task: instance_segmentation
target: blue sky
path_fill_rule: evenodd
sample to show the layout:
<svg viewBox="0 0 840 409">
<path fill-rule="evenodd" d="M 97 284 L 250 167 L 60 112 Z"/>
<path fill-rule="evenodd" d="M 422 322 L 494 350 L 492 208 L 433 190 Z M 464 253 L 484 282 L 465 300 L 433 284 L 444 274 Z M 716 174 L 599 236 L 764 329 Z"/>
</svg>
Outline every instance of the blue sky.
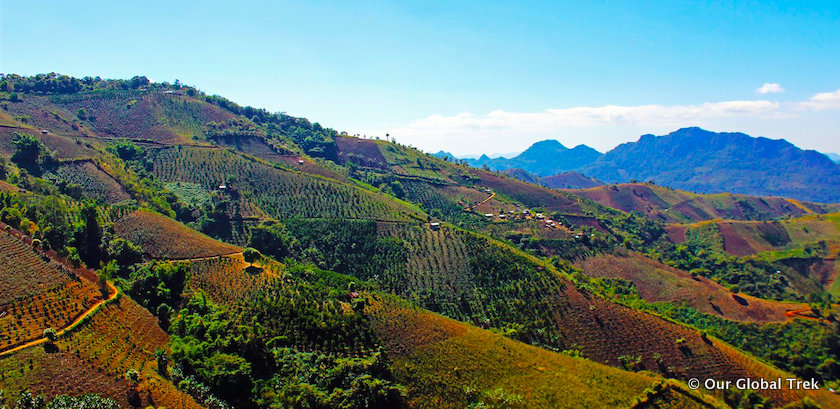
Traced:
<svg viewBox="0 0 840 409">
<path fill-rule="evenodd" d="M 432 152 L 442 148 L 459 154 L 519 151 L 536 140 L 554 138 L 569 146 L 585 143 L 603 151 L 647 133 L 663 134 L 680 127 L 697 125 L 718 131 L 738 131 L 775 138 L 785 138 L 801 146 L 826 151 L 840 150 L 840 1 L 667 1 L 513 2 L 507 1 L 425 2 L 280 2 L 151 1 L 143 2 L 2 0 L 0 7 L 0 72 L 30 74 L 53 71 L 79 76 L 129 77 L 140 73 L 160 82 L 178 80 L 237 102 L 306 117 L 339 130 L 370 135 L 392 134 L 398 140 Z"/>
</svg>

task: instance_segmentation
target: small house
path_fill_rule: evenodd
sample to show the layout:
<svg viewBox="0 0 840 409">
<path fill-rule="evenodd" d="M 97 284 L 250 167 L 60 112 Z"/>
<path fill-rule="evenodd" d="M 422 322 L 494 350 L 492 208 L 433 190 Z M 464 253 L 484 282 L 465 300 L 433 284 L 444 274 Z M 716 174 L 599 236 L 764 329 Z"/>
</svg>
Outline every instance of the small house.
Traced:
<svg viewBox="0 0 840 409">
<path fill-rule="evenodd" d="M 492 218 L 493 216 L 493 214 L 491 213 L 486 213 L 483 215 L 487 218 Z"/>
<path fill-rule="evenodd" d="M 507 215 L 503 213 L 501 213 L 500 215 L 499 213 L 499 218 L 503 218 L 502 219 L 506 218 Z"/>
<path fill-rule="evenodd" d="M 434 222 L 430 223 L 431 230 L 439 230 L 440 226 L 440 223 L 438 222 Z"/>
<path fill-rule="evenodd" d="M 218 186 L 219 190 L 225 190 L 229 187 L 225 184 L 222 184 Z"/>
<path fill-rule="evenodd" d="M 543 219 L 545 218 L 543 214 L 541 213 L 536 213 L 535 217 L 538 219 Z"/>
<path fill-rule="evenodd" d="M 304 161 L 303 159 L 299 159 L 298 162 L 298 163 L 302 165 L 303 163 L 304 165 Z"/>
<path fill-rule="evenodd" d="M 45 129 L 43 129 L 40 131 L 42 132 L 40 133 L 45 135 L 49 133 L 49 131 Z"/>
</svg>

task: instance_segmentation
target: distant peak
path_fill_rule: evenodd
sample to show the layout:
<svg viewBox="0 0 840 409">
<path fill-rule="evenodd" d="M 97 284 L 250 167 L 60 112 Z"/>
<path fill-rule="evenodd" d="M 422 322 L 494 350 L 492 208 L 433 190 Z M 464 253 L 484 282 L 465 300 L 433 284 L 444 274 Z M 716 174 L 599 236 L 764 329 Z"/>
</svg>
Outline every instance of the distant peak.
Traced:
<svg viewBox="0 0 840 409">
<path fill-rule="evenodd" d="M 571 149 L 573 151 L 594 151 L 600 153 L 602 153 L 593 148 L 587 145 L 583 144 L 580 144 Z"/>
<path fill-rule="evenodd" d="M 557 140 L 544 140 L 535 143 L 531 145 L 528 149 L 550 150 L 566 150 L 568 149 Z"/>
</svg>

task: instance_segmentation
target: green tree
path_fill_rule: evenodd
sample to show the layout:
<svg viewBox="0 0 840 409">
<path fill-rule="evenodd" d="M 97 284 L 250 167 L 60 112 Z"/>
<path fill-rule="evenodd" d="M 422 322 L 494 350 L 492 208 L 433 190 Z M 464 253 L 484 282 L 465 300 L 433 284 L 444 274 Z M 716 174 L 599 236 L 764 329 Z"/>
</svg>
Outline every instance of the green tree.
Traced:
<svg viewBox="0 0 840 409">
<path fill-rule="evenodd" d="M 21 168 L 26 170 L 35 175 L 41 175 L 42 154 L 47 151 L 43 144 L 34 136 L 27 134 L 19 133 L 15 133 L 12 140 L 15 149 L 10 159 Z M 52 162 L 52 159 L 46 162 Z"/>
<path fill-rule="evenodd" d="M 34 396 L 27 390 L 22 393 L 20 398 L 16 401 L 16 409 L 45 409 L 45 399 L 43 395 Z"/>
<path fill-rule="evenodd" d="M 143 155 L 143 149 L 130 140 L 124 138 L 120 138 L 109 145 L 107 149 L 119 157 L 124 160 L 133 160 L 139 158 Z"/>
<path fill-rule="evenodd" d="M 100 247 L 102 240 L 102 231 L 98 220 L 96 206 L 89 202 L 84 205 L 81 210 L 79 220 L 75 226 L 74 242 L 79 253 L 80 257 L 85 264 L 92 267 L 98 266 L 102 258 L 102 252 Z"/>
<path fill-rule="evenodd" d="M 243 257 L 245 261 L 249 263 L 251 267 L 253 267 L 253 263 L 261 259 L 263 255 L 256 249 L 251 247 L 247 247 L 243 252 Z"/>
<path fill-rule="evenodd" d="M 139 263 L 142 259 L 142 250 L 139 246 L 127 240 L 121 238 L 117 238 L 110 241 L 107 248 L 107 252 L 108 258 L 116 261 L 121 268 L 124 268 L 133 264 Z"/>
<path fill-rule="evenodd" d="M 269 220 L 261 223 L 251 231 L 248 243 L 248 246 L 257 249 L 262 253 L 270 255 L 278 259 L 282 259 L 289 256 L 298 245 L 297 240 L 288 233 L 284 225 L 274 220 Z"/>
<path fill-rule="evenodd" d="M 51 328 L 45 328 L 43 332 L 44 337 L 48 340 L 53 342 L 57 340 L 57 334 L 55 330 Z"/>
<path fill-rule="evenodd" d="M 117 409 L 120 407 L 113 400 L 93 394 L 87 394 L 80 397 L 76 397 L 61 395 L 56 397 L 47 405 L 47 409 Z"/>
</svg>

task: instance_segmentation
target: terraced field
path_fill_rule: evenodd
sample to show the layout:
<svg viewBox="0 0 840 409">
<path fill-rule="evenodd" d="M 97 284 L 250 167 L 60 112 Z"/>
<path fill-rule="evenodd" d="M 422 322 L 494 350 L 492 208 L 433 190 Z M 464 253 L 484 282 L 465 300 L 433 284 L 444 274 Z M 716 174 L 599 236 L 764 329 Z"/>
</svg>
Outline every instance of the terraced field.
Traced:
<svg viewBox="0 0 840 409">
<path fill-rule="evenodd" d="M 194 148 L 171 148 L 159 150 L 153 154 L 155 175 L 167 182 L 186 182 L 197 183 L 209 191 L 216 189 L 228 179 L 235 178 L 233 185 L 246 198 L 275 219 L 300 218 L 330 218 L 392 220 L 409 220 L 409 214 L 417 214 L 416 210 L 383 194 L 368 191 L 331 180 L 283 170 L 241 156 L 226 150 Z"/>
<path fill-rule="evenodd" d="M 267 259 L 263 262 L 257 264 L 258 270 L 249 273 L 249 263 L 245 262 L 241 254 L 227 256 L 215 257 L 190 262 L 191 270 L 189 284 L 191 289 L 204 291 L 215 302 L 225 305 L 238 305 L 256 291 L 272 282 L 283 279 L 284 267 L 280 264 Z"/>
<path fill-rule="evenodd" d="M 117 236 L 124 238 L 142 247 L 149 257 L 157 259 L 187 259 L 216 256 L 240 252 L 241 248 L 215 240 L 167 217 L 149 211 L 139 210 L 125 216 L 116 221 L 114 225 L 114 230 Z"/>
<path fill-rule="evenodd" d="M 67 268 L 34 251 L 31 246 L 6 232 L 0 232 L 0 278 L 0 350 L 42 337 L 45 328 L 59 329 L 67 325 L 89 308 L 101 297 L 97 288 L 87 280 L 79 278 Z"/>
<path fill-rule="evenodd" d="M 4 369 L 0 384 L 11 396 L 16 396 L 25 388 L 51 397 L 60 394 L 98 393 L 119 402 L 123 407 L 131 406 L 127 398 L 134 387 L 123 376 L 130 368 L 140 372 L 140 382 L 137 388 L 141 406 L 152 405 L 166 407 L 201 408 L 191 397 L 177 390 L 172 384 L 157 373 L 154 351 L 165 348 L 169 337 L 157 326 L 157 320 L 144 309 L 126 297 L 120 297 L 115 302 L 105 305 L 78 328 L 56 341 L 57 352 L 46 353 L 43 348 L 30 348 L 0 359 L 0 369 Z"/>
</svg>

